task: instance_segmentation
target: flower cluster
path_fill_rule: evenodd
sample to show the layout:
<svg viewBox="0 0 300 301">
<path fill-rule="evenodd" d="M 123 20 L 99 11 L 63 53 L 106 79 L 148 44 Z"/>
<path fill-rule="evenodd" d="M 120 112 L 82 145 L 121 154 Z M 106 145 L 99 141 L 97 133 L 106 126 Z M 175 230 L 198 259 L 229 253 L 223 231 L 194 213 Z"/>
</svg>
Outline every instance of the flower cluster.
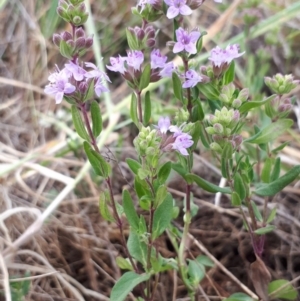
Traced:
<svg viewBox="0 0 300 301">
<path fill-rule="evenodd" d="M 103 85 L 104 81 L 110 81 L 107 75 L 103 72 L 98 69 L 94 64 L 89 62 L 85 63 L 85 67 L 91 69 L 88 71 L 79 65 L 78 60 L 74 61 L 69 61 L 61 71 L 57 66 L 56 71 L 48 77 L 49 83 L 45 88 L 45 93 L 54 96 L 57 104 L 61 102 L 64 96 L 71 96 L 78 101 L 82 101 L 86 96 L 88 90 L 91 85 L 93 85 L 95 94 L 99 97 L 102 92 L 107 92 L 108 90 L 104 84 Z"/>
<path fill-rule="evenodd" d="M 242 136 L 235 134 L 234 129 L 235 131 L 236 126 L 239 121 L 240 117 L 240 111 L 231 109 L 229 110 L 224 106 L 220 111 L 216 110 L 214 115 L 211 114 L 208 119 L 209 123 L 213 126 L 206 127 L 205 129 L 208 134 L 212 135 L 214 142 L 210 144 L 211 149 L 220 153 L 221 153 L 226 142 L 231 142 L 233 149 L 239 150 L 240 146 L 242 142 Z"/>
<path fill-rule="evenodd" d="M 300 80 L 294 80 L 294 79 L 293 75 L 289 74 L 290 75 L 283 75 L 279 73 L 277 74 L 271 78 L 269 77 L 265 77 L 265 84 L 274 92 L 279 95 L 281 95 L 289 93 L 296 87 L 300 84 Z"/>
<path fill-rule="evenodd" d="M 134 85 L 138 82 L 141 75 L 142 67 L 144 60 L 144 55 L 142 51 L 136 50 L 128 51 L 126 57 L 118 56 L 120 57 L 110 57 L 110 65 L 105 66 L 112 71 L 121 73 L 124 78 L 132 84 Z M 161 54 L 160 49 L 153 49 L 150 55 L 151 74 L 150 78 L 150 82 L 154 82 L 157 81 L 163 77 L 171 77 L 173 72 L 175 71 L 175 65 L 171 62 L 167 62 L 167 57 Z"/>
<path fill-rule="evenodd" d="M 158 134 L 162 137 L 161 148 L 164 151 L 169 151 L 173 149 L 176 150 L 182 154 L 183 155 L 187 157 L 188 153 L 187 149 L 193 145 L 194 143 L 191 136 L 182 130 L 185 124 L 179 127 L 177 126 L 171 125 L 170 119 L 167 117 L 161 117 L 158 122 L 158 126 L 155 127 L 158 129 Z M 167 135 L 168 131 L 174 134 L 171 135 Z"/>
<path fill-rule="evenodd" d="M 209 59 L 212 63 L 213 69 L 215 76 L 218 76 L 224 72 L 229 66 L 232 61 L 237 58 L 243 55 L 246 52 L 239 53 L 239 45 L 235 44 L 233 45 L 229 45 L 224 49 L 223 49 L 218 46 L 212 49 L 210 55 Z"/>
<path fill-rule="evenodd" d="M 241 90 L 238 94 L 237 94 L 235 86 L 233 83 L 230 83 L 230 84 L 223 86 L 220 94 L 219 99 L 221 101 L 225 104 L 230 106 L 234 108 L 239 108 L 242 104 L 248 100 L 249 94 L 249 89 L 246 88 Z"/>
<path fill-rule="evenodd" d="M 192 10 L 194 10 L 201 6 L 203 4 L 204 0 L 164 0 L 164 1 L 168 6 L 167 15 L 166 13 L 167 18 L 172 19 L 178 16 L 179 15 L 184 15 L 182 16 L 190 15 L 192 14 Z M 223 1 L 221 0 L 213 0 L 216 2 L 220 3 Z"/>
</svg>

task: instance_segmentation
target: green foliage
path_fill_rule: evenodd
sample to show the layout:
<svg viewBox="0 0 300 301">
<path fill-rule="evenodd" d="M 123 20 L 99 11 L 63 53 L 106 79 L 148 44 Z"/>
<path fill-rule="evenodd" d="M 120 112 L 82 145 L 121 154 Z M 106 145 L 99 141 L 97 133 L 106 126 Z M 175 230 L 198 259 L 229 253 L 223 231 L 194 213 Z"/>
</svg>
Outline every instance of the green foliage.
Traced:
<svg viewBox="0 0 300 301">
<path fill-rule="evenodd" d="M 87 141 L 90 141 L 90 138 L 87 132 L 80 113 L 79 109 L 74 105 L 72 105 L 71 110 L 73 123 L 76 131 L 79 136 L 83 139 Z"/>
<path fill-rule="evenodd" d="M 100 193 L 99 202 L 99 210 L 102 217 L 106 220 L 111 222 L 115 222 L 115 220 L 111 214 L 108 206 L 110 203 L 110 198 L 109 193 L 106 189 L 105 191 Z"/>
<path fill-rule="evenodd" d="M 132 120 L 135 124 L 138 128 L 139 126 L 139 122 L 137 112 L 137 98 L 135 94 L 136 93 L 132 93 L 131 99 L 130 110 L 130 116 Z"/>
<path fill-rule="evenodd" d="M 245 142 L 260 144 L 267 143 L 273 141 L 279 136 L 282 134 L 293 125 L 293 121 L 290 119 L 281 119 L 269 125 L 253 136 L 245 140 Z"/>
<path fill-rule="evenodd" d="M 150 274 L 137 274 L 134 272 L 130 271 L 122 275 L 120 279 L 118 279 L 111 292 L 110 300 L 113 301 L 123 301 L 132 290 L 138 285 L 143 282 L 148 280 L 150 278 Z"/>
<path fill-rule="evenodd" d="M 102 117 L 99 105 L 98 104 L 95 100 L 91 104 L 91 110 L 92 126 L 92 131 L 95 138 L 97 138 L 100 134 L 102 130 Z"/>
<path fill-rule="evenodd" d="M 133 159 L 129 158 L 127 158 L 126 161 L 128 165 L 132 172 L 136 175 L 138 174 L 138 170 L 142 167 L 140 163 L 137 161 Z"/>
<path fill-rule="evenodd" d="M 170 161 L 167 162 L 161 166 L 158 172 L 158 177 L 157 175 L 159 183 L 164 184 L 167 180 L 170 174 L 172 167 L 172 165 Z"/>
<path fill-rule="evenodd" d="M 133 230 L 138 231 L 139 229 L 139 218 L 138 216 L 131 197 L 129 192 L 127 190 L 123 190 L 123 194 L 122 195 L 124 212 L 129 223 Z"/>
<path fill-rule="evenodd" d="M 183 101 L 183 94 L 181 81 L 178 75 L 174 72 L 173 71 L 172 78 L 173 86 L 173 90 L 175 97 L 181 101 L 182 103 Z"/>
<path fill-rule="evenodd" d="M 224 75 L 223 76 L 223 85 L 227 85 L 232 82 L 234 81 L 235 73 L 235 65 L 234 61 L 232 61 L 229 67 L 226 71 Z"/>
<path fill-rule="evenodd" d="M 265 184 L 259 185 L 255 191 L 256 194 L 263 196 L 272 196 L 281 191 L 282 190 L 291 183 L 299 176 L 300 172 L 300 165 L 296 165 L 298 166 L 295 166 L 291 169 L 284 175 L 276 180 L 267 184 Z"/>
<path fill-rule="evenodd" d="M 151 104 L 150 91 L 147 91 L 145 95 L 145 99 L 144 112 L 144 123 L 146 126 L 149 122 L 151 118 Z"/>
<path fill-rule="evenodd" d="M 251 297 L 243 293 L 235 293 L 233 294 L 229 297 L 223 300 L 226 301 L 254 301 Z"/>
<path fill-rule="evenodd" d="M 131 229 L 127 243 L 127 245 L 130 255 L 144 266 L 145 269 L 147 265 L 147 243 L 146 245 L 145 241 L 142 241 L 140 236 L 132 230 Z"/>
<path fill-rule="evenodd" d="M 297 298 L 298 294 L 296 290 L 289 282 L 289 281 L 282 279 L 278 280 L 276 280 L 271 282 L 268 287 L 268 292 L 270 300 L 279 299 L 291 300 L 295 300 Z"/>
<path fill-rule="evenodd" d="M 164 200 L 156 210 L 154 214 L 153 223 L 152 238 L 155 239 L 161 235 L 169 226 L 172 219 L 173 199 L 171 195 L 172 194 L 168 194 L 166 198 Z"/>
<path fill-rule="evenodd" d="M 151 70 L 151 66 L 148 62 L 144 68 L 144 69 L 141 76 L 139 84 L 139 91 L 141 91 L 147 87 L 149 85 L 150 81 Z"/>
</svg>

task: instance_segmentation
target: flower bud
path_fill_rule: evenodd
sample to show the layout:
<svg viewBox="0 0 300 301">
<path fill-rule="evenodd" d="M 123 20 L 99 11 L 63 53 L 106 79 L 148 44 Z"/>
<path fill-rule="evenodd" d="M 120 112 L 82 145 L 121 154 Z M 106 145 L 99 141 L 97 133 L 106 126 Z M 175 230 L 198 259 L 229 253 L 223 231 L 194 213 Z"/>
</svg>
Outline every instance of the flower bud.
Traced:
<svg viewBox="0 0 300 301">
<path fill-rule="evenodd" d="M 240 112 L 238 110 L 234 110 L 233 116 L 232 120 L 235 122 L 238 122 L 240 118 Z"/>
<path fill-rule="evenodd" d="M 138 30 L 136 35 L 139 40 L 143 40 L 145 36 L 145 31 L 143 29 L 139 28 L 139 30 Z"/>
<path fill-rule="evenodd" d="M 213 127 L 206 127 L 205 129 L 207 133 L 211 135 L 215 134 L 215 131 Z"/>
<path fill-rule="evenodd" d="M 75 25 L 79 25 L 81 23 L 82 19 L 81 17 L 77 16 L 76 16 L 72 19 L 72 23 Z"/>
<path fill-rule="evenodd" d="M 66 31 L 64 32 L 63 32 L 61 36 L 63 40 L 67 42 L 67 41 L 72 40 L 73 40 L 73 38 L 72 34 Z"/>
<path fill-rule="evenodd" d="M 89 86 L 87 82 L 81 82 L 78 87 L 79 92 L 82 94 L 86 94 L 87 90 L 88 90 L 88 86 Z"/>
<path fill-rule="evenodd" d="M 149 39 L 148 41 L 147 39 L 146 45 L 151 48 L 153 48 L 155 45 L 155 39 Z"/>
<path fill-rule="evenodd" d="M 223 126 L 219 123 L 215 123 L 213 126 L 214 130 L 216 134 L 222 134 L 224 130 Z"/>
<path fill-rule="evenodd" d="M 241 106 L 242 102 L 240 99 L 235 99 L 232 103 L 232 107 L 235 108 L 239 108 Z"/>
<path fill-rule="evenodd" d="M 62 18 L 66 18 L 66 11 L 62 6 L 58 6 L 56 12 L 57 10 L 57 14 Z"/>
<path fill-rule="evenodd" d="M 155 38 L 155 31 L 153 27 L 152 26 L 150 27 L 150 26 L 145 29 L 145 33 L 147 36 L 147 38 Z"/>
<path fill-rule="evenodd" d="M 189 0 L 187 3 L 189 7 L 193 10 L 195 10 L 201 6 L 204 2 L 206 0 Z"/>
<path fill-rule="evenodd" d="M 70 46 L 70 47 L 75 48 L 75 44 L 73 40 L 69 40 L 65 42 Z"/>
<path fill-rule="evenodd" d="M 53 36 L 53 43 L 57 46 L 59 47 L 60 45 L 60 41 L 61 43 L 62 37 L 58 34 L 54 33 Z"/>
<path fill-rule="evenodd" d="M 85 3 L 81 3 L 78 7 L 78 11 L 82 13 L 85 13 L 86 11 L 86 7 Z"/>
<path fill-rule="evenodd" d="M 86 48 L 90 48 L 93 44 L 93 38 L 91 37 L 89 37 L 85 39 L 85 46 Z"/>
<path fill-rule="evenodd" d="M 220 145 L 218 143 L 214 142 L 210 144 L 210 146 L 211 150 L 215 151 L 219 153 L 222 153 L 222 149 Z"/>
<path fill-rule="evenodd" d="M 85 37 L 85 30 L 84 32 L 83 28 L 79 27 L 80 28 L 76 28 L 75 32 L 75 36 L 76 38 Z"/>
<path fill-rule="evenodd" d="M 76 48 L 83 49 L 81 48 L 85 48 L 86 43 L 86 39 L 83 37 L 81 37 L 77 39 L 75 43 Z"/>
<path fill-rule="evenodd" d="M 239 93 L 238 98 L 238 100 L 239 98 L 242 103 L 248 100 L 249 96 L 249 89 L 247 88 L 242 89 Z"/>
<path fill-rule="evenodd" d="M 207 75 L 207 67 L 205 66 L 201 66 L 200 68 L 200 72 L 205 75 Z"/>
</svg>

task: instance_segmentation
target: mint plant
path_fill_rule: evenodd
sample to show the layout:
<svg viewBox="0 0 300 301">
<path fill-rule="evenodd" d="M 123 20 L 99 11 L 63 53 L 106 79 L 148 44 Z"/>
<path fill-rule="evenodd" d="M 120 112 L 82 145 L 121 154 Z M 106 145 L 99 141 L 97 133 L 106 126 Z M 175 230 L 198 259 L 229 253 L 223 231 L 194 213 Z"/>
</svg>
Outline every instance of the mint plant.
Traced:
<svg viewBox="0 0 300 301">
<path fill-rule="evenodd" d="M 102 116 L 97 99 L 108 90 L 105 83 L 110 81 L 109 77 L 91 62 L 86 62 L 82 59 L 85 52 L 92 46 L 93 38 L 86 36 L 83 26 L 88 17 L 83 0 L 60 0 L 57 9 L 58 15 L 71 25 L 72 31 L 54 35 L 53 39 L 60 52 L 68 61 L 61 70 L 58 66 L 50 76 L 45 92 L 55 97 L 56 104 L 64 100 L 70 103 L 73 123 L 78 134 L 83 140 L 83 148 L 95 174 L 103 178 L 106 183 L 106 189 L 100 193 L 100 212 L 103 218 L 118 225 L 125 257 L 119 257 L 115 260 L 124 273 L 111 290 L 111 301 L 123 301 L 132 290 L 137 300 L 157 301 L 157 289 L 161 273 L 174 269 L 180 277 L 191 300 L 196 300 L 199 286 L 211 264 L 201 256 L 187 259 L 186 252 L 190 224 L 195 213 L 192 189 L 193 185 L 213 193 L 222 192 L 230 197 L 232 206 L 238 207 L 244 220 L 245 230 L 249 232 L 256 261 L 251 264 L 252 281 L 259 299 L 265 300 L 278 298 L 295 299 L 298 294 L 286 280 L 271 281 L 271 276 L 263 260 L 266 234 L 274 230 L 272 222 L 276 216 L 276 210 L 268 211 L 267 205 L 271 198 L 299 176 L 300 166 L 295 166 L 283 174 L 279 153 L 288 143 L 275 147 L 274 140 L 294 124 L 288 116 L 292 108 L 292 100 L 287 95 L 300 83 L 290 75 L 277 75 L 265 78 L 265 83 L 274 94 L 264 99 L 252 100 L 247 88 L 239 89 L 235 84 L 235 61 L 245 55 L 236 43 L 225 48 L 218 46 L 212 49 L 206 66 L 198 66 L 196 59 L 201 52 L 205 32 L 187 28 L 186 18 L 203 4 L 203 0 L 140 0 L 131 12 L 140 18 L 142 26 L 130 27 L 126 30 L 128 45 L 127 56 L 110 57 L 106 69 L 120 74 L 132 90 L 130 116 L 139 133 L 133 141 L 137 157 L 137 161 L 129 157 L 126 161 L 134 177 L 134 188 L 123 190 L 121 204 L 114 199 L 112 169 L 96 143 L 103 129 Z M 156 121 L 152 109 L 152 93 L 149 89 L 150 84 L 167 77 L 172 81 L 173 89 L 171 93 L 178 102 L 178 112 L 173 116 L 162 115 Z M 193 168 L 194 157 L 192 153 L 200 148 L 209 150 L 219 163 L 222 176 L 228 183 L 228 187 L 220 187 L 199 176 Z M 166 42 L 173 53 L 179 55 L 182 61 L 181 66 L 176 66 L 156 46 L 157 31 L 152 23 L 165 16 L 173 26 L 173 40 Z M 177 172 L 185 183 L 183 231 L 175 227 L 172 221 L 177 218 L 180 210 L 168 188 L 168 178 L 172 172 Z M 177 254 L 177 258 L 164 258 L 156 243 L 167 230 Z M 262 127 L 259 121 L 254 127 L 249 127 L 247 115 L 261 109 L 269 119 L 267 125 Z M 264 211 L 260 211 L 252 198 L 254 194 L 265 197 Z M 237 293 L 225 300 L 254 300 L 245 294 Z M 257 159 L 253 155 L 253 147 L 265 161 L 262 169 L 257 168 Z M 130 225 L 129 238 L 125 234 L 124 219 Z M 243 131 L 249 134 L 246 138 Z"/>
</svg>

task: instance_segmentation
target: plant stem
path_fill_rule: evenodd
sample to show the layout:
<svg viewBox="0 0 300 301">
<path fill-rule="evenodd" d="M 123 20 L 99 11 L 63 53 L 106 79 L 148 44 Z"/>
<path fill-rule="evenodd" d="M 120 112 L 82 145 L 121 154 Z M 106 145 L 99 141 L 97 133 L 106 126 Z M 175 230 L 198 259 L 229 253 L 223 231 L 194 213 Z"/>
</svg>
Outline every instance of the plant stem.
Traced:
<svg viewBox="0 0 300 301">
<path fill-rule="evenodd" d="M 185 89 L 187 90 L 187 98 L 188 100 L 187 109 L 189 113 L 191 119 L 192 108 L 194 106 L 192 105 L 191 92 L 190 88 Z M 184 66 L 185 72 L 185 73 L 189 70 L 188 63 L 188 59 L 184 58 L 182 58 Z"/>
<path fill-rule="evenodd" d="M 138 273 L 139 272 L 137 267 L 132 258 L 127 247 L 127 246 L 124 234 L 123 225 L 122 221 L 117 211 L 116 204 L 116 202 L 114 198 L 110 177 L 107 177 L 105 180 L 108 187 L 111 201 L 114 215 L 118 227 L 121 235 L 121 239 L 126 255 L 129 259 L 130 262 L 136 273 Z M 90 124 L 88 115 L 85 106 L 85 104 L 80 104 L 80 108 L 83 116 L 86 127 L 91 140 L 91 144 L 95 151 L 100 154 L 100 151 L 97 144 L 95 136 L 93 134 Z"/>
<path fill-rule="evenodd" d="M 142 91 L 136 91 L 137 96 L 138 112 L 138 117 L 140 122 L 143 123 L 142 105 L 141 92 Z"/>
</svg>

